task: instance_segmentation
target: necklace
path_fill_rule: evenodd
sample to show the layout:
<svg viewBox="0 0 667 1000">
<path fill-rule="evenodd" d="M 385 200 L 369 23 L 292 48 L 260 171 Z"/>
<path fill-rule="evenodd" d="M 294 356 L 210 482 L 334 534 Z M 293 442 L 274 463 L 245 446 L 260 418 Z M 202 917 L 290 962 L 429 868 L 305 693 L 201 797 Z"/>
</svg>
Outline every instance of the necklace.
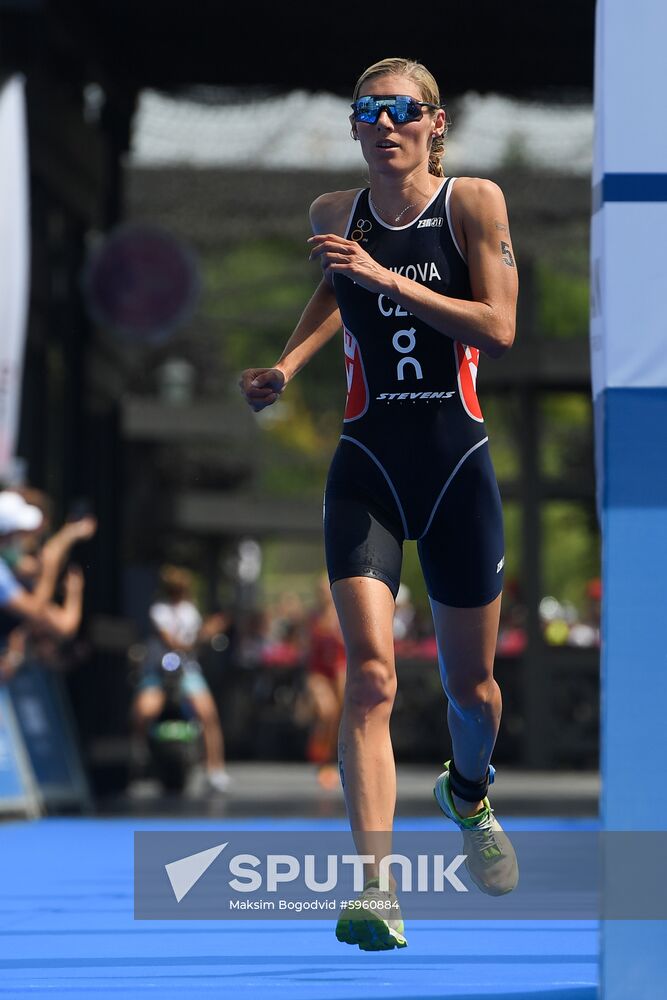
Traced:
<svg viewBox="0 0 667 1000">
<path fill-rule="evenodd" d="M 418 202 L 407 204 L 393 219 L 394 223 L 398 223 L 405 213 L 410 209 L 417 206 Z M 391 215 L 391 213 L 385 212 L 377 203 L 371 194 L 370 199 L 374 207 L 380 215 L 386 217 Z"/>
</svg>

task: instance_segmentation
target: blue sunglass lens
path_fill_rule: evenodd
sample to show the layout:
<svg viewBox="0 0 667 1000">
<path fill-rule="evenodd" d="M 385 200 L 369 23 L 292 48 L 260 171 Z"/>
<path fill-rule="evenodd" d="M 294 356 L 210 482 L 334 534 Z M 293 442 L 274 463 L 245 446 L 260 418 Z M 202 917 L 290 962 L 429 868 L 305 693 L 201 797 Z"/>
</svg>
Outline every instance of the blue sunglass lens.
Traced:
<svg viewBox="0 0 667 1000">
<path fill-rule="evenodd" d="M 368 123 L 374 123 L 379 115 L 379 111 L 376 102 L 366 98 L 356 101 L 353 106 L 354 116 L 357 121 Z"/>
<path fill-rule="evenodd" d="M 393 122 L 397 124 L 420 119 L 422 113 L 420 104 L 413 99 L 402 96 L 376 99 L 371 97 L 360 98 L 353 104 L 354 116 L 357 121 L 372 124 L 376 123 L 382 110 L 386 110 Z"/>
<path fill-rule="evenodd" d="M 395 116 L 394 121 L 400 123 L 409 120 L 415 116 L 414 108 L 417 110 L 417 114 L 419 114 L 420 110 L 415 102 L 404 99 L 406 98 L 397 97 L 394 103 L 394 112 Z"/>
</svg>

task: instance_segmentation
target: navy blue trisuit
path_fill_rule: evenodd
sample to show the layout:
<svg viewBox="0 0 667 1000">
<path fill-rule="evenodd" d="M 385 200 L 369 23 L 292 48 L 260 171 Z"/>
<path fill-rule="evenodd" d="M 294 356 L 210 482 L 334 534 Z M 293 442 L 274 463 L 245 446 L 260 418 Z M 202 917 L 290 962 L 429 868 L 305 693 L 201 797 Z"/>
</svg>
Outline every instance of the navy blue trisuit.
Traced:
<svg viewBox="0 0 667 1000">
<path fill-rule="evenodd" d="M 386 583 L 395 597 L 399 587 L 404 539 L 416 539 L 427 590 L 432 599 L 453 607 L 476 607 L 490 603 L 502 590 L 504 557 L 502 509 L 476 389 L 479 350 L 450 339 L 383 295 L 368 291 L 343 274 L 334 273 L 333 282 L 343 326 L 347 395 L 342 434 L 330 467 L 324 498 L 325 550 L 330 583 L 354 576 L 374 577 Z M 356 241 L 379 263 L 448 297 L 472 299 L 468 268 L 452 228 L 449 203 L 455 178 L 446 178 L 420 215 L 408 225 L 389 226 L 376 214 L 367 188 L 356 194 L 345 236 Z"/>
</svg>

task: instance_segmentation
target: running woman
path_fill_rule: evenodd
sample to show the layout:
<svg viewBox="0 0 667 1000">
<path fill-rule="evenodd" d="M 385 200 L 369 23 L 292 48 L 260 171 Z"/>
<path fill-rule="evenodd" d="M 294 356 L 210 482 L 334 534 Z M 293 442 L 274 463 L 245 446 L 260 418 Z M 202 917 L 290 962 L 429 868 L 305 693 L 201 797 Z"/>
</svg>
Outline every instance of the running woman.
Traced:
<svg viewBox="0 0 667 1000">
<path fill-rule="evenodd" d="M 498 358 L 513 344 L 518 283 L 504 196 L 496 184 L 486 179 L 445 177 L 441 166 L 447 122 L 436 81 L 421 63 L 391 57 L 369 67 L 359 79 L 352 98 L 351 133 L 368 165 L 370 187 L 320 195 L 311 206 L 310 258 L 321 262 L 323 277 L 275 366 L 245 370 L 239 379 L 242 392 L 254 411 L 273 404 L 308 360 L 342 327 L 348 392 L 342 433 L 326 484 L 324 527 L 328 572 L 347 651 L 347 676 L 339 738 L 339 767 L 350 824 L 359 854 L 389 854 L 397 788 L 389 724 L 396 688 L 392 624 L 404 539 L 416 539 L 433 615 L 453 753 L 433 789 L 439 808 L 462 830 L 469 874 L 481 891 L 498 896 L 515 888 L 519 872 L 513 847 L 490 808 L 487 791 L 495 773 L 490 761 L 501 717 L 501 694 L 493 674 L 504 565 L 502 510 L 476 390 L 479 353 Z M 338 938 L 368 951 L 406 946 L 400 910 L 383 920 L 377 862 L 365 869 L 366 912 L 343 910 L 337 926 Z"/>
</svg>

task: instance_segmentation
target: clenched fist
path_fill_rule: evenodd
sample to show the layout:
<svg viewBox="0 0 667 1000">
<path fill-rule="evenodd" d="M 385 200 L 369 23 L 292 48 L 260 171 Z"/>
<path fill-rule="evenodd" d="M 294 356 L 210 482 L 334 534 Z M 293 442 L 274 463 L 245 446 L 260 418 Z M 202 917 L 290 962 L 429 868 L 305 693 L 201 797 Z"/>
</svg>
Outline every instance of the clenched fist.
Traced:
<svg viewBox="0 0 667 1000">
<path fill-rule="evenodd" d="M 257 412 L 272 404 L 278 399 L 286 384 L 285 374 L 278 368 L 252 368 L 243 371 L 239 380 L 239 386 L 242 394 L 252 409 Z"/>
</svg>

